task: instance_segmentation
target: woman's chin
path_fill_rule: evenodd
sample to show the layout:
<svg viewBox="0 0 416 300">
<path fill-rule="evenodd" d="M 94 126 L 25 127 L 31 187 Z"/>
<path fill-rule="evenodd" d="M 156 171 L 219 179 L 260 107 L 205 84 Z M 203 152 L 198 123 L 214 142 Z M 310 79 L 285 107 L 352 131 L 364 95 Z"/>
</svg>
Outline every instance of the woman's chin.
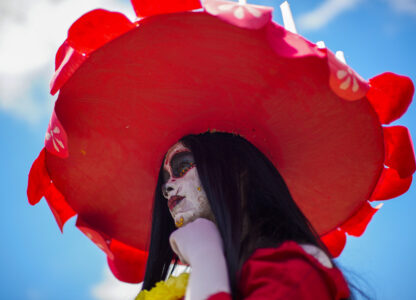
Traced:
<svg viewBox="0 0 416 300">
<path fill-rule="evenodd" d="M 174 220 L 175 223 L 177 227 L 181 227 L 187 224 L 192 222 L 198 218 L 200 217 L 196 215 L 189 211 L 184 211 L 186 212 L 182 212 L 175 215 Z"/>
</svg>

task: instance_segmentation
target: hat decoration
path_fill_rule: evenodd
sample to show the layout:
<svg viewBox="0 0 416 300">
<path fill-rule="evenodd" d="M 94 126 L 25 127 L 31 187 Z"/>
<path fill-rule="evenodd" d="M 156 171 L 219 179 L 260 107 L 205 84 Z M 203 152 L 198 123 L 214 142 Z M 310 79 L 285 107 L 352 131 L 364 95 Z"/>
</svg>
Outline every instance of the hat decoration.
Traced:
<svg viewBox="0 0 416 300">
<path fill-rule="evenodd" d="M 384 126 L 400 118 L 406 111 L 413 97 L 414 87 L 409 78 L 391 73 L 384 73 L 366 81 L 329 50 L 316 45 L 272 22 L 272 8 L 235 2 L 207 0 L 202 5 L 196 0 L 131 1 L 139 20 L 132 22 L 121 14 L 100 9 L 89 12 L 77 20 L 68 31 L 68 37 L 56 54 L 56 70 L 50 85 L 52 95 L 60 91 L 45 137 L 45 145 L 30 170 L 27 194 L 30 204 L 34 205 L 45 198 L 61 230 L 68 219 L 78 214 L 76 226 L 106 253 L 111 270 L 118 279 L 128 282 L 139 282 L 143 279 L 151 220 L 150 214 L 158 169 L 164 154 L 182 135 L 215 130 L 240 134 L 255 145 L 270 158 L 284 178 L 295 200 L 313 225 L 332 254 L 338 256 L 346 244 L 346 235 L 361 236 L 380 205 L 373 207 L 369 202 L 394 198 L 408 191 L 416 167 L 413 146 L 408 129 L 403 126 Z"/>
</svg>

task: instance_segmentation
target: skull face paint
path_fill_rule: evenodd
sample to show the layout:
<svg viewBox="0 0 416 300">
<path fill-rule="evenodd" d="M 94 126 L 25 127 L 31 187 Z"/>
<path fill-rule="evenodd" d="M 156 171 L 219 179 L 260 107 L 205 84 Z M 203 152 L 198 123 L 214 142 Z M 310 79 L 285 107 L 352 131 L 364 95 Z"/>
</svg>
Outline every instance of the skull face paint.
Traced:
<svg viewBox="0 0 416 300">
<path fill-rule="evenodd" d="M 206 194 L 202 187 L 196 168 L 195 162 L 191 151 L 181 143 L 177 143 L 169 149 L 164 162 L 164 180 L 165 184 L 162 187 L 163 196 L 167 199 L 167 205 L 177 227 L 180 227 L 193 221 L 198 218 L 214 219 Z"/>
</svg>

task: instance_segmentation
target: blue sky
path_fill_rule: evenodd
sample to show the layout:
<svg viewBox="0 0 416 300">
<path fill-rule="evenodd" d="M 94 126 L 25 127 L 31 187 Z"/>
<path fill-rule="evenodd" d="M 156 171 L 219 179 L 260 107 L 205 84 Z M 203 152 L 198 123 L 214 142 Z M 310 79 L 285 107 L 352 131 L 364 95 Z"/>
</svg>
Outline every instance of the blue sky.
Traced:
<svg viewBox="0 0 416 300">
<path fill-rule="evenodd" d="M 42 148 L 45 133 L 55 98 L 48 94 L 49 80 L 53 71 L 54 52 L 66 36 L 65 32 L 69 25 L 84 12 L 99 7 L 127 12 L 130 18 L 134 14 L 127 1 L 107 0 L 62 0 L 58 1 L 46 0 L 3 0 L 0 6 L 0 141 L 0 192 L 3 208 L 0 212 L 2 246 L 0 250 L 0 299 L 75 299 L 84 300 L 127 299 L 136 293 L 137 287 L 119 284 L 108 273 L 104 254 L 74 227 L 74 219 L 67 222 L 62 236 L 45 201 L 33 207 L 28 204 L 26 197 L 27 176 L 32 163 Z M 322 40 L 332 51 L 343 50 L 348 64 L 366 79 L 386 71 L 406 75 L 416 81 L 416 60 L 413 54 L 416 43 L 416 0 L 325 0 L 315 1 L 297 0 L 290 3 L 299 33 L 314 42 Z M 363 236 L 359 238 L 349 238 L 346 249 L 337 261 L 345 270 L 346 275 L 359 285 L 371 298 L 384 299 L 413 299 L 416 261 L 413 256 L 416 252 L 416 236 L 413 231 L 416 190 L 413 184 L 408 193 L 398 198 L 388 201 L 375 216 Z M 416 138 L 416 106 L 412 105 L 405 116 L 395 123 L 407 126 L 412 134 Z M 280 2 L 261 0 L 247 2 L 275 7 L 274 20 L 282 24 L 278 6 Z"/>
</svg>

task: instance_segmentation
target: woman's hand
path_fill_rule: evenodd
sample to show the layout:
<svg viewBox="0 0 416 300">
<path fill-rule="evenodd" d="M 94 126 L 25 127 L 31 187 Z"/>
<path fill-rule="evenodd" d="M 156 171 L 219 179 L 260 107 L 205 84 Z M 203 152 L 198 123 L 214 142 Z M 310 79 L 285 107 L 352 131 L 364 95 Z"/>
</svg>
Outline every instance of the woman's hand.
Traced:
<svg viewBox="0 0 416 300">
<path fill-rule="evenodd" d="M 171 234 L 170 238 L 170 242 L 172 249 L 178 256 L 180 260 L 184 263 L 192 265 L 196 264 L 201 259 L 211 256 L 217 257 L 223 255 L 222 241 L 218 230 L 216 224 L 209 220 L 201 218 L 199 218 L 194 221 L 178 229 Z"/>
<path fill-rule="evenodd" d="M 180 260 L 184 263 L 190 264 L 192 269 L 185 299 L 198 300 L 206 299 L 211 295 L 221 292 L 230 292 L 228 280 L 228 273 L 225 258 L 223 253 L 222 240 L 216 224 L 206 219 L 199 218 L 173 232 L 170 237 L 170 243 L 173 250 L 178 256 Z"/>
</svg>

